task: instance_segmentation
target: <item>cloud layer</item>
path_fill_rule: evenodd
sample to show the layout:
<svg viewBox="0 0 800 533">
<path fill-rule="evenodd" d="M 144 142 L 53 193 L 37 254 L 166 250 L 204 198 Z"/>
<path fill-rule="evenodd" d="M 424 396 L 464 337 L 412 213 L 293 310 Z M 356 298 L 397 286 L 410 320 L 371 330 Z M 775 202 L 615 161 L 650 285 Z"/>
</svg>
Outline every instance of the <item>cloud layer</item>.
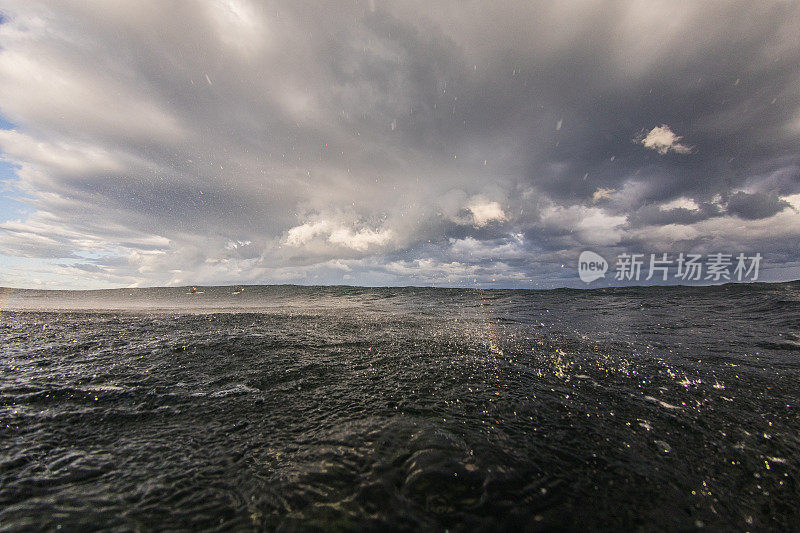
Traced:
<svg viewBox="0 0 800 533">
<path fill-rule="evenodd" d="M 30 204 L 31 212 L 22 219 L 0 217 L 0 285 L 68 287 L 256 282 L 471 285 L 546 287 L 578 284 L 574 261 L 584 248 L 612 256 L 622 252 L 761 252 L 765 257 L 764 279 L 800 278 L 800 45 L 798 4 L 697 3 L 629 4 L 499 2 L 490 6 L 457 2 L 397 2 L 309 3 L 236 0 L 196 2 L 9 1 L 4 3 L 0 28 L 0 114 L 14 126 L 0 132 L 0 152 L 18 170 L 2 194 Z"/>
</svg>

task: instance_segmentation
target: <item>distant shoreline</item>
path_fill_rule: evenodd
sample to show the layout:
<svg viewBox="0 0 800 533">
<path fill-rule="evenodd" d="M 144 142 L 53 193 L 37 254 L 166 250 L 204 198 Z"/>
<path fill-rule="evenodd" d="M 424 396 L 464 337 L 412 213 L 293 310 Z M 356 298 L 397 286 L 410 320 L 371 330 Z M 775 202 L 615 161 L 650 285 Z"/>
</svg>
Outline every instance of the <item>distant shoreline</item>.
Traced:
<svg viewBox="0 0 800 533">
<path fill-rule="evenodd" d="M 541 288 L 511 287 L 459 286 L 405 285 L 386 285 L 380 286 L 358 285 L 314 285 L 292 284 L 242 284 L 208 285 L 194 284 L 174 286 L 120 287 L 93 289 L 49 289 L 25 287 L 12 287 L 0 286 L 0 294 L 9 291 L 19 291 L 65 293 L 94 293 L 118 291 L 133 291 L 177 289 L 183 289 L 188 290 L 192 287 L 207 289 L 233 289 L 238 286 L 246 289 L 261 288 L 281 288 L 320 289 L 327 290 L 336 289 L 367 290 L 400 290 L 405 289 L 482 291 L 525 291 L 540 292 L 563 291 L 590 291 L 669 288 L 702 289 L 741 286 L 763 286 L 788 285 L 800 283 L 800 278 L 794 280 L 780 281 L 731 282 L 712 284 L 655 284 L 647 285 L 643 284 L 600 286 L 584 286 Z"/>
</svg>

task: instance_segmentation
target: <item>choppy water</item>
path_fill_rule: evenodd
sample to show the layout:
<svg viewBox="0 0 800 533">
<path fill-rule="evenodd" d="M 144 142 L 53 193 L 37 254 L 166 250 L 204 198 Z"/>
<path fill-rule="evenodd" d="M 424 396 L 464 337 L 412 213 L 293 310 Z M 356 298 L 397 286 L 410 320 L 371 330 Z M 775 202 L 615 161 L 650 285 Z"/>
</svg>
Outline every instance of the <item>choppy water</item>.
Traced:
<svg viewBox="0 0 800 533">
<path fill-rule="evenodd" d="M 249 287 L 239 296 L 220 286 L 191 296 L 182 288 L 67 293 L 0 291 L 0 528 L 4 530 L 108 528 L 118 530 L 208 529 L 476 530 L 535 529 L 793 529 L 800 524 L 798 473 L 800 450 L 800 283 L 703 288 L 652 288 L 538 292 L 473 290 Z"/>
</svg>

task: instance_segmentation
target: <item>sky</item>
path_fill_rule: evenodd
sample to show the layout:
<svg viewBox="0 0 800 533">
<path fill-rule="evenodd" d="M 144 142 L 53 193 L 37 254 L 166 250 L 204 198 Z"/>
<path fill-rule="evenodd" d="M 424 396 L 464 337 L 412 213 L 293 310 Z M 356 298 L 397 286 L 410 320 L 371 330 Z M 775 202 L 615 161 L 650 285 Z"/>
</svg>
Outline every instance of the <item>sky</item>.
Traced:
<svg viewBox="0 0 800 533">
<path fill-rule="evenodd" d="M 610 275 L 620 254 L 733 254 L 761 255 L 759 281 L 785 281 L 800 277 L 800 2 L 564 2 L 379 1 L 301 2 L 138 0 L 134 2 L 2 0 L 0 10 L 0 286 L 76 289 L 131 286 L 269 283 L 547 288 L 588 286 L 578 277 L 578 256 L 588 249 L 607 259 L 610 273 L 589 286 L 635 283 Z"/>
</svg>

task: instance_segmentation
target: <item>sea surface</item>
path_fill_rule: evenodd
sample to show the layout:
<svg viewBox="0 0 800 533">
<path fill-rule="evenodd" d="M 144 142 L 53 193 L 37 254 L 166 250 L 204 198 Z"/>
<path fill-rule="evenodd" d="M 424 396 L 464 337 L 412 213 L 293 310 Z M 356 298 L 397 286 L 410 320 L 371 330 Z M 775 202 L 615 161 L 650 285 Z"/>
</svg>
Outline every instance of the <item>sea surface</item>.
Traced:
<svg viewBox="0 0 800 533">
<path fill-rule="evenodd" d="M 689 287 L 535 291 L 271 286 L 249 286 L 239 295 L 229 287 L 135 289 L 75 292 L 0 290 L 0 531 L 331 530 L 358 531 L 565 530 L 797 530 L 800 525 L 800 283 Z"/>
</svg>

